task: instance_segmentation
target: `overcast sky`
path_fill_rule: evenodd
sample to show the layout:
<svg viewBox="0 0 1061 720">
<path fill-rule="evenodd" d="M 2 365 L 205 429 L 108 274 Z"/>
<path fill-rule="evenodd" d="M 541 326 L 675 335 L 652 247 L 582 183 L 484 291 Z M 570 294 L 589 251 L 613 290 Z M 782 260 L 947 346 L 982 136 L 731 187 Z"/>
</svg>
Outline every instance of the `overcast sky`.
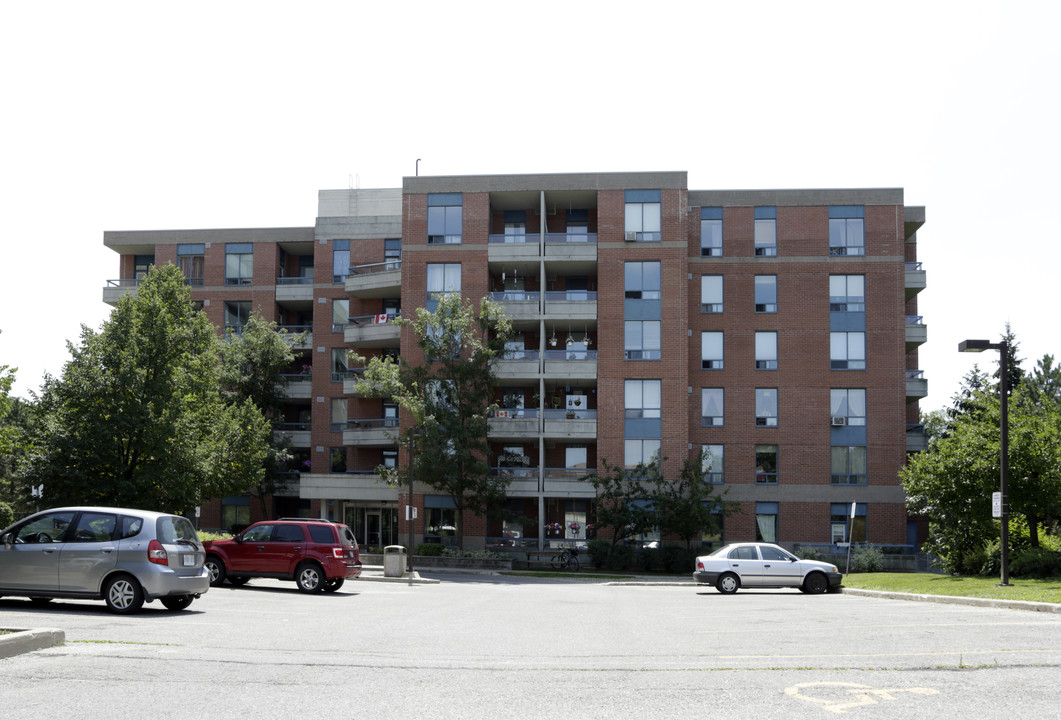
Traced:
<svg viewBox="0 0 1061 720">
<path fill-rule="evenodd" d="M 955 352 L 961 338 L 998 339 L 1011 321 L 1027 369 L 1045 353 L 1061 354 L 1054 289 L 1061 251 L 1051 215 L 1061 196 L 1058 102 L 1061 4 L 1044 2 L 547 2 L 304 2 L 5 2 L 0 10 L 0 87 L 2 104 L 0 315 L 0 364 L 18 367 L 14 395 L 39 390 L 44 373 L 59 375 L 83 324 L 97 330 L 110 311 L 101 299 L 106 280 L 118 277 L 118 255 L 102 245 L 104 230 L 313 226 L 318 188 L 395 187 L 420 164 L 420 175 L 687 170 L 690 189 L 903 187 L 907 204 L 927 207 L 918 249 L 929 283 L 918 299 L 930 337 L 919 357 L 930 387 L 923 411 L 946 406 L 975 361 L 992 368 L 997 355 L 967 356 Z"/>
</svg>

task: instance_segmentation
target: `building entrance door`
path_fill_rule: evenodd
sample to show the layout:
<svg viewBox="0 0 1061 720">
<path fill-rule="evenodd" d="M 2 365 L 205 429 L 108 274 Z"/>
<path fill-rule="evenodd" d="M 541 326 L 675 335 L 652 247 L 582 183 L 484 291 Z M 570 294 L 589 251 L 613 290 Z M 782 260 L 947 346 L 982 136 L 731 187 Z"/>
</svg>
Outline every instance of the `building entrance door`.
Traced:
<svg viewBox="0 0 1061 720">
<path fill-rule="evenodd" d="M 365 535 L 365 543 L 372 547 L 382 546 L 381 525 L 382 527 L 381 515 L 381 511 L 370 509 L 365 511 L 366 528 Z"/>
</svg>

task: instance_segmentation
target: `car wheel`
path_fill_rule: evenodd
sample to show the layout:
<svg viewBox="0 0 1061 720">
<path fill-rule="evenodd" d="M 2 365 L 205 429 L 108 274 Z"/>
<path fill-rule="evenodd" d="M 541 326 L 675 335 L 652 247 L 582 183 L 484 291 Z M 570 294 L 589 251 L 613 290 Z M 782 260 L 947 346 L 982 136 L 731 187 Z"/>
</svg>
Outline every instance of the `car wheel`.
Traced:
<svg viewBox="0 0 1061 720">
<path fill-rule="evenodd" d="M 739 577 L 732 573 L 726 573 L 721 575 L 716 582 L 716 588 L 720 593 L 727 594 L 733 594 L 740 588 L 740 582 Z"/>
<path fill-rule="evenodd" d="M 142 589 L 135 579 L 127 575 L 119 575 L 110 579 L 105 585 L 103 595 L 108 608 L 113 612 L 121 614 L 128 614 L 138 612 L 145 601 Z"/>
<path fill-rule="evenodd" d="M 192 595 L 180 595 L 178 596 L 170 596 L 161 598 L 161 603 L 168 609 L 172 611 L 179 611 L 188 607 L 192 602 L 194 598 Z"/>
<path fill-rule="evenodd" d="M 327 593 L 331 593 L 337 591 L 344 585 L 345 579 L 343 578 L 335 578 L 333 579 L 329 579 L 324 582 L 323 591 Z"/>
<path fill-rule="evenodd" d="M 323 590 L 326 582 L 326 578 L 322 568 L 318 565 L 314 563 L 307 563 L 296 569 L 295 579 L 298 589 L 303 592 L 310 593 L 315 593 Z"/>
<path fill-rule="evenodd" d="M 226 577 L 226 571 L 223 562 L 215 556 L 208 556 L 203 564 L 207 568 L 210 578 L 210 585 L 215 587 L 224 584 Z"/>
<path fill-rule="evenodd" d="M 817 572 L 815 572 L 808 575 L 805 579 L 803 585 L 804 591 L 809 594 L 820 594 L 825 592 L 828 588 L 828 582 L 825 576 Z"/>
<path fill-rule="evenodd" d="M 235 586 L 243 586 L 248 582 L 250 578 L 242 576 L 233 576 L 229 575 L 227 579 L 229 583 Z"/>
</svg>

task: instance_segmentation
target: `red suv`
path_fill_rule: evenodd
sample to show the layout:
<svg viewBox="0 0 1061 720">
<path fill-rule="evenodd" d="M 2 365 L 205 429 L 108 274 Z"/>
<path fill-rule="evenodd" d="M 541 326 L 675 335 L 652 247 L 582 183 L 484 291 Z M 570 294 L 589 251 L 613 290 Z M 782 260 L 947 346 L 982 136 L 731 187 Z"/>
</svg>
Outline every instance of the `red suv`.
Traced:
<svg viewBox="0 0 1061 720">
<path fill-rule="evenodd" d="M 218 586 L 227 581 L 238 586 L 255 577 L 294 580 L 299 590 L 309 593 L 337 591 L 346 579 L 359 577 L 362 569 L 358 545 L 351 530 L 345 525 L 324 520 L 302 519 L 281 519 L 252 524 L 231 540 L 207 541 L 203 543 L 206 556 L 204 565 L 210 573 L 210 585 Z"/>
</svg>

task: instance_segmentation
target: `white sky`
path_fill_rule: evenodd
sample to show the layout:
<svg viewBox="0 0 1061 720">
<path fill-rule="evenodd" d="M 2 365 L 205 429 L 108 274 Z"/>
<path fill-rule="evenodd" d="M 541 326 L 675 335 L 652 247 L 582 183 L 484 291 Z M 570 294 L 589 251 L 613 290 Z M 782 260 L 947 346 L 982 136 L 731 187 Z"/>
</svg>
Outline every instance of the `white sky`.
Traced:
<svg viewBox="0 0 1061 720">
<path fill-rule="evenodd" d="M 18 367 L 14 395 L 39 389 L 44 372 L 59 376 L 83 324 L 97 329 L 111 310 L 100 300 L 106 280 L 118 277 L 118 255 L 101 244 L 104 230 L 313 226 L 318 188 L 399 187 L 421 157 L 421 175 L 688 170 L 690 189 L 904 187 L 906 203 L 928 208 L 918 245 L 929 283 L 918 299 L 930 333 L 919 358 L 930 385 L 923 411 L 946 406 L 974 361 L 990 367 L 998 355 L 958 355 L 957 344 L 964 337 L 997 340 L 1010 320 L 1028 370 L 1043 353 L 1061 354 L 1052 288 L 1061 259 L 1056 226 L 1043 220 L 1061 195 L 1058 106 L 1061 4 L 1049 2 L 539 2 L 531 3 L 394 2 L 5 2 L 0 9 L 0 95 L 3 152 L 0 158 L 0 364 Z"/>
</svg>

